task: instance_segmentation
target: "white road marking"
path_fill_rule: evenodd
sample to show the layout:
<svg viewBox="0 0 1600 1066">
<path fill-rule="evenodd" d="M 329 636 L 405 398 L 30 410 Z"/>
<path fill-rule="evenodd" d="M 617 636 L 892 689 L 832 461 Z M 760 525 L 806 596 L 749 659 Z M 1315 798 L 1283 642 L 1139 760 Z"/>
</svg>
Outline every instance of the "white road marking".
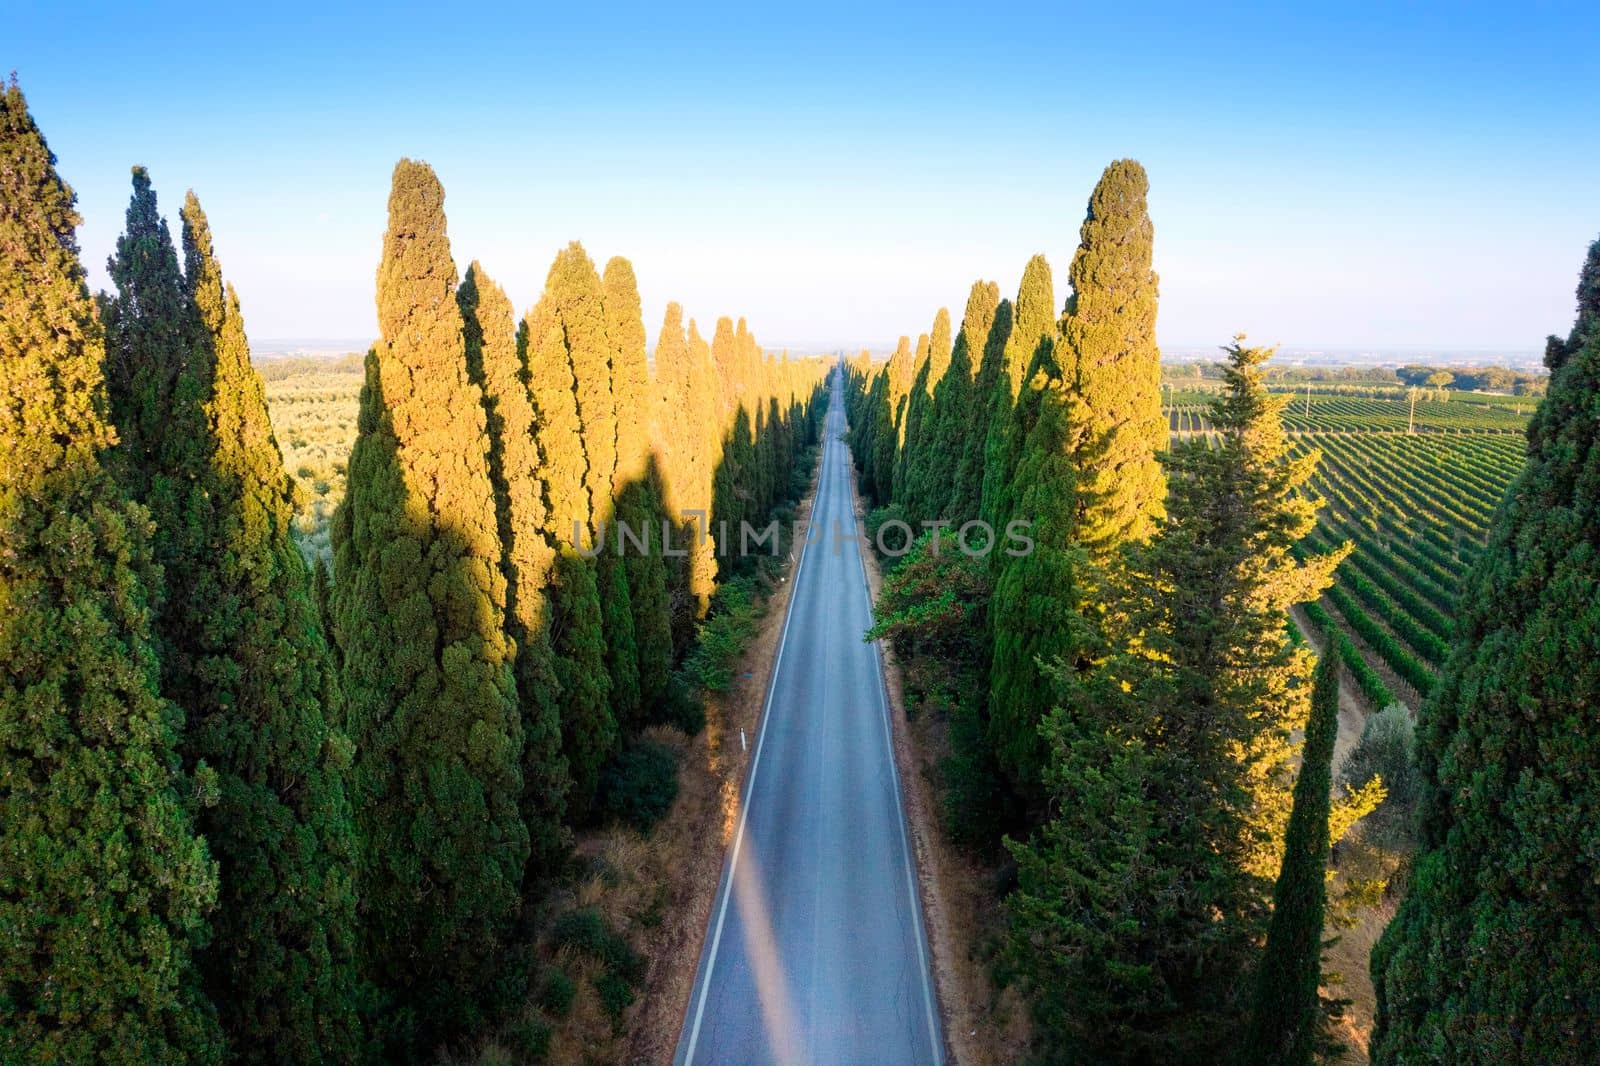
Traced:
<svg viewBox="0 0 1600 1066">
<path fill-rule="evenodd" d="M 795 603 L 793 593 L 786 609 L 785 621 L 771 675 L 755 752 L 741 805 L 739 821 L 705 971 L 700 982 L 700 999 L 696 1010 L 684 1059 L 685 1066 L 689 1066 L 693 1061 L 724 926 L 745 830 L 750 802 L 755 784 L 771 709 Z M 798 589 L 810 539 L 811 522 L 820 509 L 825 480 L 828 452 L 832 439 L 825 430 L 818 489 L 807 524 L 807 535 L 802 544 L 799 564 L 796 571 L 796 585 Z M 831 417 L 832 398 L 830 394 L 830 413 Z"/>
</svg>

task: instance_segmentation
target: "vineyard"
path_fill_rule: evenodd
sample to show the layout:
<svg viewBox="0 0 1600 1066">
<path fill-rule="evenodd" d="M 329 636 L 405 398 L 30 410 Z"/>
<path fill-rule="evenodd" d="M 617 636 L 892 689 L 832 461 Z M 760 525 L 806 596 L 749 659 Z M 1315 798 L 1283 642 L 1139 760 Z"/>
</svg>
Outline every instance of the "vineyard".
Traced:
<svg viewBox="0 0 1600 1066">
<path fill-rule="evenodd" d="M 1337 392 L 1287 393 L 1289 401 L 1283 413 L 1285 428 L 1294 433 L 1405 433 L 1413 427 L 1417 433 L 1520 433 L 1536 403 L 1537 398 L 1421 390 L 1413 404 L 1407 393 L 1398 390 L 1390 395 L 1355 396 Z M 1168 410 L 1169 426 L 1174 433 L 1184 434 L 1208 431 L 1209 395 L 1201 390 L 1174 390 Z"/>
<path fill-rule="evenodd" d="M 1523 463 L 1523 437 L 1513 433 L 1441 433 L 1409 435 L 1392 433 L 1343 431 L 1332 433 L 1305 433 L 1294 439 L 1297 453 L 1319 448 L 1322 458 L 1312 486 L 1325 502 L 1316 531 L 1304 543 L 1308 551 L 1323 551 L 1349 540 L 1355 549 L 1338 571 L 1336 583 L 1321 603 L 1308 605 L 1306 616 L 1321 631 L 1334 634 L 1334 643 L 1369 705 L 1376 710 L 1399 700 L 1415 707 L 1431 690 L 1450 652 L 1457 601 L 1502 494 Z"/>
</svg>

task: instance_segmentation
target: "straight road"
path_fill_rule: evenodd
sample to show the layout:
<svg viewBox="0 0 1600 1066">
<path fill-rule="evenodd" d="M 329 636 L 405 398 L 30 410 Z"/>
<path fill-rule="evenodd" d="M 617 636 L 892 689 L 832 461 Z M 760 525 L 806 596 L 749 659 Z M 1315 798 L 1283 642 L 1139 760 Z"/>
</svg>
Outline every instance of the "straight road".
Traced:
<svg viewBox="0 0 1600 1066">
<path fill-rule="evenodd" d="M 861 639 L 872 618 L 853 509 L 840 382 L 836 375 L 826 422 L 819 486 L 774 668 L 736 832 L 727 857 L 675 1058 L 677 1064 L 918 1064 L 942 1062 L 943 1050 L 912 856 L 889 738 L 889 720 L 877 648 Z"/>
</svg>

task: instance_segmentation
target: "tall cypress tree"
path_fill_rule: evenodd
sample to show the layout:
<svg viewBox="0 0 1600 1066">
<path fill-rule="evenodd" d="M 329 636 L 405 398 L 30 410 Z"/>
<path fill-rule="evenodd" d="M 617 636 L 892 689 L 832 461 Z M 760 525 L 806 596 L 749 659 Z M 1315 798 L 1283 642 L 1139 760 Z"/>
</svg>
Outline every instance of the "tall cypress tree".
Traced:
<svg viewBox="0 0 1600 1066">
<path fill-rule="evenodd" d="M 963 522 L 976 517 L 978 486 L 971 467 L 967 467 L 968 482 L 962 483 L 962 468 L 975 398 L 975 379 L 1000 303 L 998 287 L 994 282 L 976 281 L 971 288 L 959 332 L 953 347 L 949 366 L 935 395 L 934 439 L 927 469 L 930 516 Z"/>
<path fill-rule="evenodd" d="M 1083 438 L 1079 445 L 1078 538 L 1101 557 L 1126 542 L 1145 539 L 1161 510 L 1165 484 L 1156 453 L 1168 446 L 1169 432 L 1161 411 L 1159 350 L 1156 345 L 1157 279 L 1151 268 L 1153 229 L 1147 210 L 1148 179 L 1141 165 L 1129 159 L 1110 163 L 1094 189 L 1069 274 L 1073 292 L 1062 321 L 1062 366 L 1083 409 Z"/>
<path fill-rule="evenodd" d="M 1421 839 L 1408 894 L 1371 957 L 1378 1011 L 1371 1052 L 1376 1063 L 1427 1061 L 1544 1063 L 1589 1061 L 1600 1038 L 1600 941 L 1594 934 L 1600 907 L 1600 766 L 1591 722 L 1600 696 L 1600 426 L 1600 284 L 1599 240 L 1592 245 L 1580 282 L 1578 319 L 1566 353 L 1553 370 L 1547 395 L 1528 426 L 1528 463 L 1506 493 L 1461 601 L 1452 660 L 1419 716 L 1417 738 L 1422 790 Z"/>
<path fill-rule="evenodd" d="M 216 1062 L 223 1044 L 214 1013 L 199 992 L 192 957 L 217 894 L 217 873 L 181 796 L 215 791 L 209 775 L 183 775 L 176 751 L 181 712 L 160 697 L 148 606 L 153 580 L 148 516 L 122 496 L 100 461 L 114 441 L 102 376 L 103 338 L 78 255 L 75 203 L 14 79 L 0 94 L 0 775 L 0 1000 L 0 1059 L 22 1062 Z"/>
<path fill-rule="evenodd" d="M 202 335 L 196 356 L 211 387 L 203 412 L 209 433 L 202 466 L 165 471 L 174 481 L 186 477 L 205 488 L 206 507 L 190 513 L 206 551 L 192 561 L 188 598 L 165 615 L 178 664 L 192 672 L 170 686 L 184 700 L 186 759 L 209 765 L 219 776 L 219 802 L 201 814 L 200 826 L 221 864 L 221 893 L 211 941 L 199 960 L 237 1058 L 243 1061 L 357 1061 L 365 1056 L 357 1008 L 365 1002 L 356 919 L 357 837 L 343 779 L 350 762 L 349 741 L 328 724 L 338 702 L 333 666 L 304 558 L 293 538 L 293 488 L 271 428 L 262 381 L 252 366 L 238 298 L 222 277 L 205 215 L 191 192 L 182 211 L 187 292 Z M 169 425 L 188 424 L 188 414 L 174 411 Z"/>
<path fill-rule="evenodd" d="M 713 473 L 720 434 L 708 348 L 691 319 L 686 336 L 679 304 L 668 303 L 655 350 L 657 410 L 652 446 L 664 473 L 663 496 L 672 527 L 682 531 L 673 549 L 689 552 L 682 565 L 683 604 L 674 604 L 675 645 L 682 651 L 693 636 L 695 620 L 704 613 L 714 590 L 716 565 L 713 545 L 708 535 Z"/>
<path fill-rule="evenodd" d="M 1333 756 L 1338 727 L 1339 699 L 1339 659 L 1332 654 L 1322 656 L 1314 673 L 1312 696 L 1282 864 L 1273 895 L 1273 909 L 1263 957 L 1258 965 L 1250 1026 L 1246 1040 L 1246 1061 L 1264 1066 L 1312 1066 L 1321 1020 L 1319 992 L 1329 844 L 1330 794 Z"/>
<path fill-rule="evenodd" d="M 475 1028 L 514 990 L 495 960 L 517 911 L 530 838 L 521 816 L 523 739 L 512 669 L 513 644 L 504 634 L 506 596 L 481 396 L 468 377 L 456 273 L 448 245 L 442 188 L 428 165 L 404 159 L 395 167 L 376 293 L 381 339 L 370 352 L 346 494 L 334 519 L 335 580 L 332 596 L 351 734 L 358 747 L 353 789 L 364 840 L 363 893 L 369 956 L 396 1009 L 391 1039 L 420 1051 L 439 1038 Z"/>
<path fill-rule="evenodd" d="M 1279 868 L 1290 793 L 1291 737 L 1308 716 L 1309 654 L 1290 645 L 1282 624 L 1290 605 L 1319 596 L 1349 548 L 1297 562 L 1291 552 L 1314 525 L 1316 504 L 1301 494 L 1317 456 L 1290 457 L 1279 414 L 1282 400 L 1266 393 L 1259 367 L 1270 353 L 1236 344 L 1229 351 L 1229 391 L 1212 412 L 1221 447 L 1185 441 L 1169 456 L 1173 495 L 1152 542 L 1128 548 L 1115 572 L 1098 572 L 1089 549 L 1076 544 L 1072 577 L 1114 602 L 1115 611 L 1067 613 L 1072 658 L 1058 657 L 1051 666 L 1061 703 L 1040 728 L 1051 755 L 1043 776 L 1052 814 L 1033 842 L 1011 846 L 1020 866 L 1020 889 L 1012 904 L 1012 956 L 1035 996 L 1041 1036 L 1059 1058 L 1093 1061 L 1219 1061 L 1241 1035 L 1248 990 L 1215 974 L 1247 972 L 1262 934 L 1272 878 Z"/>
<path fill-rule="evenodd" d="M 938 518 L 949 483 L 948 478 L 936 482 L 944 464 L 939 433 L 937 394 L 950 368 L 952 356 L 950 316 L 947 308 L 939 308 L 929 337 L 928 356 L 925 366 L 921 367 L 911 395 L 907 433 L 908 473 L 902 502 L 912 524 Z"/>
<path fill-rule="evenodd" d="M 989 432 L 995 405 L 1005 384 L 1005 358 L 1014 324 L 1015 308 L 1011 300 L 1000 300 L 994 311 L 992 322 L 983 341 L 982 354 L 974 375 L 968 409 L 959 415 L 964 419 L 962 450 L 957 466 L 948 517 L 958 524 L 984 517 L 983 498 Z"/>
<path fill-rule="evenodd" d="M 981 517 L 999 532 L 1011 518 L 1008 496 L 1020 453 L 1032 427 L 1031 410 L 1020 410 L 1019 405 L 1028 376 L 1050 358 L 1057 331 L 1054 289 L 1050 267 L 1044 256 L 1035 254 L 1026 265 L 1013 309 L 1013 324 L 1004 346 L 1003 367 L 990 401 L 989 418 L 985 447 Z"/>
<path fill-rule="evenodd" d="M 507 629 L 516 643 L 515 673 L 524 739 L 522 813 L 530 838 L 529 878 L 550 876 L 561 860 L 568 844 L 564 818 L 570 781 L 561 738 L 560 692 L 550 632 L 552 614 L 548 594 L 556 557 L 547 535 L 540 456 L 533 407 L 516 338 L 512 305 L 505 293 L 473 262 L 456 294 L 463 318 L 466 360 L 470 379 L 482 392 L 488 436 L 488 467 L 493 489 L 507 595 Z"/>
<path fill-rule="evenodd" d="M 673 662 L 671 615 L 661 534 L 660 479 L 651 461 L 650 423 L 654 415 L 641 306 L 633 267 L 626 258 L 614 257 L 606 263 L 602 279 L 611 355 L 613 386 L 618 422 L 615 485 L 617 518 L 640 536 L 646 546 L 641 552 L 629 541 L 623 559 L 634 622 L 640 702 L 645 709 L 657 705 L 665 694 Z M 616 550 L 618 540 L 612 537 L 605 550 Z"/>
<path fill-rule="evenodd" d="M 875 434 L 872 460 L 873 478 L 877 501 L 880 505 L 890 503 L 894 489 L 894 471 L 899 449 L 899 431 L 903 424 L 905 398 L 911 384 L 913 358 L 908 337 L 901 336 L 884 372 L 886 391 L 882 408 L 878 412 L 879 424 Z"/>
<path fill-rule="evenodd" d="M 920 334 L 915 347 L 904 407 L 899 426 L 899 447 L 893 479 L 893 498 L 904 507 L 911 490 L 911 483 L 913 442 L 920 434 L 921 423 L 927 402 L 926 392 L 929 386 L 930 339 L 928 334 Z"/>
<path fill-rule="evenodd" d="M 521 340 L 537 419 L 548 536 L 557 549 L 551 593 L 555 665 L 562 696 L 562 740 L 572 781 L 569 810 L 574 821 L 589 816 L 602 763 L 614 747 L 617 731 L 609 700 L 611 685 L 595 563 L 579 554 L 579 542 L 594 536 L 590 481 L 579 409 L 575 364 L 592 364 L 592 352 L 575 357 L 574 348 L 604 347 L 604 319 L 599 278 L 582 246 L 573 244 L 559 252 L 550 269 L 543 294 L 525 321 Z"/>
<path fill-rule="evenodd" d="M 561 306 L 565 346 L 571 369 L 580 429 L 581 453 L 588 504 L 585 526 L 590 543 L 598 546 L 615 519 L 614 485 L 617 457 L 618 422 L 612 383 L 611 347 L 602 281 L 580 243 L 574 242 L 567 248 L 563 280 L 571 287 Z M 601 610 L 603 641 L 611 710 L 617 723 L 636 722 L 640 711 L 638 661 L 632 608 L 624 569 L 615 551 L 601 551 L 592 562 Z"/>
</svg>

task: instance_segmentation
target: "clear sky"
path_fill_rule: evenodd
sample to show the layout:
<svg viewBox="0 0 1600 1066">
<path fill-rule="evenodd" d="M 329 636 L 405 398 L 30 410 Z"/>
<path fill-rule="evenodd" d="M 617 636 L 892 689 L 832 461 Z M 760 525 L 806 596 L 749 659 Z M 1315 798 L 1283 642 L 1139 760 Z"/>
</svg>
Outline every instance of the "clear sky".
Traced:
<svg viewBox="0 0 1600 1066">
<path fill-rule="evenodd" d="M 557 247 L 579 238 L 598 261 L 622 253 L 636 264 L 652 341 L 668 298 L 702 321 L 742 313 L 765 344 L 878 346 L 926 329 L 940 303 L 959 315 L 972 279 L 993 278 L 1010 294 L 1030 253 L 1049 255 L 1061 294 L 1088 192 L 1108 160 L 1132 155 L 1148 167 L 1161 289 L 1160 338 L 1166 346 L 1220 344 L 1241 328 L 1255 340 L 1304 347 L 1534 348 L 1571 324 L 1576 270 L 1600 227 L 1600 4 L 1312 4 L 1028 5 L 743 4 L 688 12 L 671 3 L 511 8 L 475 1 L 421 6 L 76 4 L 23 2 L 5 15 L 0 65 L 15 69 L 86 218 L 79 238 L 98 288 L 127 202 L 129 165 L 147 164 L 170 219 L 190 186 L 200 195 L 253 337 L 369 337 L 375 329 L 373 287 L 392 163 L 404 154 L 431 162 L 443 179 L 457 264 L 479 258 L 522 309 L 534 302 Z"/>
</svg>

